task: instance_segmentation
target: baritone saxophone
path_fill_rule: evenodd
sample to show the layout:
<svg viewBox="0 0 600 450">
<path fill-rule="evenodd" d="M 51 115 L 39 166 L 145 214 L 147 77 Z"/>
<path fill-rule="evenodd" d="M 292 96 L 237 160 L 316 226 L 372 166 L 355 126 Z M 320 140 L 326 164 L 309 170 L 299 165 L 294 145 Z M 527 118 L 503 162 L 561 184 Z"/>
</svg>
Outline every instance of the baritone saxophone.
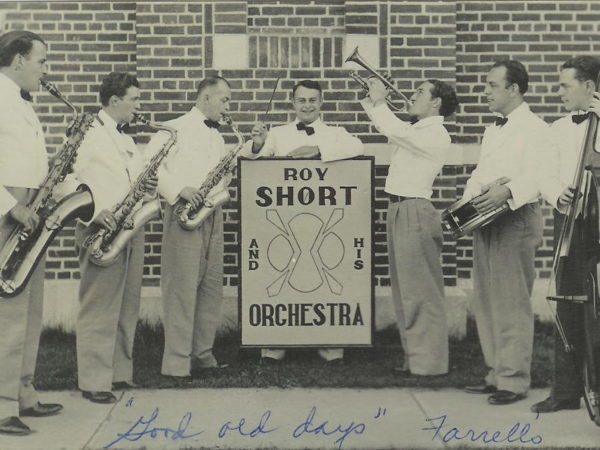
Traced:
<svg viewBox="0 0 600 450">
<path fill-rule="evenodd" d="M 68 129 L 67 140 L 53 161 L 47 175 L 34 198 L 26 205 L 39 216 L 38 227 L 27 232 L 22 224 L 17 224 L 0 250 L 0 297 L 14 297 L 23 290 L 52 240 L 68 222 L 77 218 L 88 221 L 93 216 L 94 206 L 92 195 L 87 186 L 81 185 L 76 192 L 70 193 L 57 202 L 53 196 L 54 189 L 69 173 L 75 160 L 77 151 L 94 120 L 93 115 L 86 113 L 79 115 L 76 108 L 68 101 L 52 83 L 40 80 L 41 85 L 70 108 L 73 115 L 73 119 Z"/>
</svg>

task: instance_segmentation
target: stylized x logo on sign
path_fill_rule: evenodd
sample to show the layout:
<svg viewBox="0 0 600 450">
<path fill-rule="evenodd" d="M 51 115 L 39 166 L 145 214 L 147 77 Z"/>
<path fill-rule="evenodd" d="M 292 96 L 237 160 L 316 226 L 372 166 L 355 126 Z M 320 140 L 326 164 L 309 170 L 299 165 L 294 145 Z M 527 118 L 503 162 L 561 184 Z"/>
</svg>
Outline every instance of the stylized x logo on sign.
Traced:
<svg viewBox="0 0 600 450">
<path fill-rule="evenodd" d="M 274 269 L 282 274 L 267 287 L 268 296 L 272 297 L 279 294 L 286 282 L 296 291 L 306 293 L 314 291 L 320 287 L 325 279 L 331 292 L 340 295 L 344 286 L 329 272 L 342 262 L 344 255 L 344 245 L 339 236 L 330 230 L 343 219 L 343 209 L 337 208 L 332 211 L 326 226 L 319 217 L 311 213 L 302 213 L 295 216 L 285 225 L 276 210 L 272 209 L 266 211 L 266 219 L 282 232 L 271 240 L 268 246 L 267 255 L 269 262 Z"/>
</svg>

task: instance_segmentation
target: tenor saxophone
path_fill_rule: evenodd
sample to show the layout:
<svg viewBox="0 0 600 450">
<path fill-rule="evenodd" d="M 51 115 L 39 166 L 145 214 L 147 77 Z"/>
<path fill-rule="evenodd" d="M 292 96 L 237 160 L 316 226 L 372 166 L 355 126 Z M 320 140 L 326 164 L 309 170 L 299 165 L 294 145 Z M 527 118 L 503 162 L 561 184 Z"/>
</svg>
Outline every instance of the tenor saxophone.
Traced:
<svg viewBox="0 0 600 450">
<path fill-rule="evenodd" d="M 238 140 L 236 147 L 221 159 L 215 167 L 210 171 L 205 180 L 198 190 L 201 201 L 198 207 L 194 207 L 191 202 L 182 199 L 177 202 L 174 209 L 175 215 L 180 226 L 186 230 L 190 231 L 198 228 L 203 221 L 213 212 L 215 208 L 227 202 L 230 198 L 227 187 L 209 197 L 208 196 L 211 191 L 229 171 L 230 166 L 232 162 L 243 147 L 244 143 L 243 137 L 229 115 L 223 115 L 222 121 L 231 126 Z"/>
<path fill-rule="evenodd" d="M 99 266 L 104 267 L 110 266 L 117 261 L 123 249 L 138 231 L 148 222 L 162 217 L 162 211 L 158 197 L 145 203 L 140 207 L 136 207 L 145 195 L 144 185 L 146 180 L 155 176 L 161 163 L 176 142 L 177 136 L 177 130 L 164 125 L 150 122 L 139 114 L 134 114 L 135 119 L 152 128 L 169 132 L 169 138 L 162 147 L 153 157 L 140 174 L 125 197 L 112 211 L 117 224 L 116 229 L 111 231 L 101 226 L 84 240 L 83 246 L 90 249 L 89 256 L 90 261 Z"/>
<path fill-rule="evenodd" d="M 63 180 L 72 168 L 79 147 L 94 120 L 93 115 L 86 113 L 78 115 L 76 108 L 64 97 L 52 83 L 41 80 L 41 85 L 72 110 L 73 119 L 68 132 L 68 139 L 61 150 L 54 159 L 46 177 L 32 201 L 26 205 L 35 212 L 40 219 L 35 229 L 26 232 L 24 225 L 19 224 L 14 228 L 5 244 L 0 250 L 0 297 L 14 297 L 23 290 L 52 240 L 65 224 L 76 218 L 87 220 L 91 219 L 94 210 L 93 199 L 88 187 L 82 184 L 76 192 L 70 193 L 57 202 L 53 197 L 53 191 L 57 184 Z"/>
</svg>

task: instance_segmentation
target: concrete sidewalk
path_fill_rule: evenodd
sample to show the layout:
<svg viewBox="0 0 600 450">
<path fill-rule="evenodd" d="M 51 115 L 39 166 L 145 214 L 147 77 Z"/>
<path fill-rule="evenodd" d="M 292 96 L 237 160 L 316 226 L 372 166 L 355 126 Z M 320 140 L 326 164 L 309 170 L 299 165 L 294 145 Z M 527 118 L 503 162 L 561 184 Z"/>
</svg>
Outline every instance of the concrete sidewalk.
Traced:
<svg viewBox="0 0 600 450">
<path fill-rule="evenodd" d="M 228 389 L 134 390 L 122 393 L 118 403 L 111 405 L 98 405 L 82 399 L 78 391 L 42 392 L 41 401 L 63 403 L 66 409 L 57 416 L 25 420 L 36 432 L 30 436 L 16 438 L 0 436 L 0 449 L 33 449 L 37 450 L 123 448 L 171 449 L 222 448 L 278 448 L 343 449 L 481 447 L 600 447 L 600 428 L 590 421 L 584 406 L 579 411 L 566 411 L 538 416 L 528 411 L 530 405 L 543 399 L 547 390 L 532 390 L 527 399 L 508 406 L 492 406 L 487 404 L 485 396 L 466 394 L 457 389 L 429 390 L 407 388 L 399 389 L 271 389 Z"/>
</svg>

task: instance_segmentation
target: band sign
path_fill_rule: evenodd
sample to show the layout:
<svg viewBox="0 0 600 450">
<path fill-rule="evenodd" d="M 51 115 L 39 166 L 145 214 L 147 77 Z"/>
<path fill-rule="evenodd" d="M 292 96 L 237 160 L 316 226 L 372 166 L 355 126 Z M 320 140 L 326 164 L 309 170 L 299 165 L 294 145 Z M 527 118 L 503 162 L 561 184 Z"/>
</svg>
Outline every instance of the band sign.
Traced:
<svg viewBox="0 0 600 450">
<path fill-rule="evenodd" d="M 239 164 L 240 191 L 240 318 L 242 334 L 242 345 L 278 347 L 293 346 L 329 346 L 370 345 L 372 326 L 372 245 L 371 241 L 372 181 L 373 158 L 360 158 L 329 163 L 313 160 L 279 159 L 241 160 Z"/>
</svg>

